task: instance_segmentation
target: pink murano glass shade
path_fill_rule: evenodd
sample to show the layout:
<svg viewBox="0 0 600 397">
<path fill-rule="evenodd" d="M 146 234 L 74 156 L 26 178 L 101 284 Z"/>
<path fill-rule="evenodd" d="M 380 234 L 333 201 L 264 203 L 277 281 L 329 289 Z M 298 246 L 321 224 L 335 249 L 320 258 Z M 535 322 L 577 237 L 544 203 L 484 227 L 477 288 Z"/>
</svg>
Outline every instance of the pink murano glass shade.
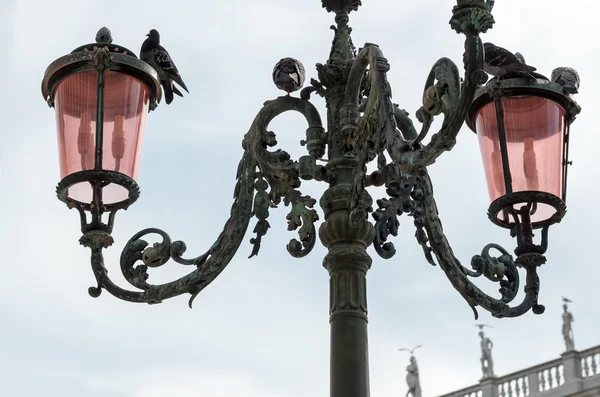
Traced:
<svg viewBox="0 0 600 397">
<path fill-rule="evenodd" d="M 541 191 L 562 198 L 564 134 L 565 111 L 560 105 L 548 99 L 537 97 L 511 97 L 502 99 L 507 143 L 508 159 L 512 180 L 512 192 L 531 191 Z M 476 116 L 476 128 L 491 202 L 506 194 L 497 125 L 495 105 L 493 101 L 480 109 Z M 537 210 L 532 216 L 532 222 L 545 220 L 556 211 L 546 204 L 539 204 Z"/>
<path fill-rule="evenodd" d="M 102 169 L 123 173 L 134 179 L 137 178 L 146 117 L 148 111 L 150 94 L 148 88 L 137 79 L 126 74 L 112 71 L 105 71 Z M 87 71 L 74 74 L 61 81 L 56 88 L 54 98 L 57 122 L 61 179 L 73 173 L 85 170 L 93 170 L 95 166 L 97 75 L 97 71 Z M 125 188 L 111 183 L 103 188 L 103 204 L 112 204 L 128 198 L 128 192 Z M 85 182 L 74 185 L 69 188 L 68 196 L 72 199 L 85 203 L 92 202 L 92 189 L 89 183 Z"/>
</svg>

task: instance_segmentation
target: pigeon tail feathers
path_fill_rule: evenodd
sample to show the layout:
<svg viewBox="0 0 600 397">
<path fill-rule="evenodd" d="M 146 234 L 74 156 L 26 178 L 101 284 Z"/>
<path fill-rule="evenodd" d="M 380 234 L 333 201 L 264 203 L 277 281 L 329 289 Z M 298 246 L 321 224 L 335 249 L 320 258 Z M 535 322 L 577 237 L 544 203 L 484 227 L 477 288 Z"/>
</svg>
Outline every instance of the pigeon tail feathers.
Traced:
<svg viewBox="0 0 600 397">
<path fill-rule="evenodd" d="M 173 77 L 173 81 L 177 83 L 180 86 L 188 93 L 189 93 L 189 91 L 182 79 L 180 75 L 178 73 L 177 75 Z"/>
<path fill-rule="evenodd" d="M 172 85 L 167 82 L 161 81 L 161 85 L 163 86 L 165 96 L 165 100 L 167 104 L 170 104 L 173 100 L 174 97 L 173 94 L 174 93 Z"/>
<path fill-rule="evenodd" d="M 182 93 L 181 93 L 175 85 L 172 85 L 171 87 L 174 94 L 179 95 L 177 96 L 183 97 Z"/>
</svg>

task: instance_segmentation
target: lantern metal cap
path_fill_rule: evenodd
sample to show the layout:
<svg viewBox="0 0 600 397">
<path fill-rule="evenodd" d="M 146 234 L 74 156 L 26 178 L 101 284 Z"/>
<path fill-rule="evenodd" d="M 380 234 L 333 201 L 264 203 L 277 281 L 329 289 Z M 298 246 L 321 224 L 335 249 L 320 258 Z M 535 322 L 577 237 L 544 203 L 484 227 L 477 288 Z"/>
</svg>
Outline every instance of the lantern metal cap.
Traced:
<svg viewBox="0 0 600 397">
<path fill-rule="evenodd" d="M 130 75 L 138 79 L 148 87 L 151 93 L 150 110 L 153 110 L 162 98 L 162 90 L 157 72 L 148 64 L 138 59 L 134 53 L 126 48 L 112 43 L 109 29 L 103 28 L 98 33 L 95 43 L 87 44 L 77 48 L 69 54 L 61 57 L 52 62 L 45 71 L 41 86 L 42 95 L 52 108 L 54 104 L 54 90 L 60 81 L 72 74 L 102 68 Z M 100 58 L 107 54 L 105 62 Z"/>
<path fill-rule="evenodd" d="M 513 78 L 499 81 L 495 78 L 490 80 L 487 84 L 477 90 L 473 101 L 468 111 L 466 122 L 468 126 L 472 131 L 476 132 L 475 123 L 475 118 L 479 110 L 486 105 L 494 101 L 494 95 L 498 95 L 498 91 L 502 97 L 534 96 L 549 99 L 555 102 L 565 109 L 570 124 L 580 112 L 581 108 L 571 96 L 564 94 L 564 87 L 552 81 L 541 79 Z"/>
</svg>

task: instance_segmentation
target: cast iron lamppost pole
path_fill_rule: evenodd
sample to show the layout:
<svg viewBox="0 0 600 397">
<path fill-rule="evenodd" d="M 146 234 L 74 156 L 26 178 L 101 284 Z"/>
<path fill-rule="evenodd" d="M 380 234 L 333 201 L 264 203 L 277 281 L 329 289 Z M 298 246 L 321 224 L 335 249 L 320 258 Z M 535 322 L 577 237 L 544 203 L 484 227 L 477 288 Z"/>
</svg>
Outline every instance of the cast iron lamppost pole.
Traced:
<svg viewBox="0 0 600 397">
<path fill-rule="evenodd" d="M 123 289 L 112 282 L 104 265 L 102 250 L 111 245 L 115 213 L 130 206 L 140 196 L 136 179 L 145 115 L 159 103 L 161 94 L 156 72 L 125 48 L 113 44 L 108 29 L 100 29 L 95 43 L 83 46 L 49 65 L 42 84 L 43 97 L 56 109 L 62 179 L 57 188 L 58 198 L 79 212 L 83 235 L 79 242 L 92 250 L 91 263 L 98 285 L 88 290 L 96 298 L 103 289 L 123 301 L 155 303 L 183 294 L 191 294 L 190 301 L 219 275 L 237 252 L 252 218 L 257 217 L 251 257 L 257 254 L 268 227 L 269 208 L 282 202 L 291 209 L 287 217 L 289 230 L 298 230 L 300 240 L 292 239 L 286 248 L 293 257 L 307 256 L 317 241 L 315 199 L 300 193 L 301 180 L 314 180 L 328 184 L 319 202 L 326 218 L 319 228 L 319 238 L 328 251 L 322 263 L 330 274 L 331 397 L 369 397 L 366 276 L 372 261 L 366 249 L 372 242 L 378 254 L 389 260 L 396 251 L 388 236 L 397 234 L 399 214 L 413 216 L 417 240 L 430 264 L 439 264 L 452 284 L 474 310 L 479 305 L 497 317 L 516 317 L 531 309 L 538 315 L 545 309 L 537 302 L 539 287 L 537 268 L 545 262 L 548 226 L 560 221 L 565 213 L 569 128 L 580 108 L 559 84 L 543 78 L 490 80 L 483 70 L 483 46 L 479 35 L 493 26 L 493 0 L 457 0 L 449 25 L 466 36 L 463 81 L 455 64 L 445 57 L 434 64 L 425 84 L 422 107 L 416 113 L 422 129 L 418 133 L 407 113 L 391 102 L 391 91 L 385 75 L 390 66 L 377 45 L 367 44 L 357 52 L 351 40 L 347 14 L 359 8 L 361 0 L 322 0 L 323 7 L 336 14 L 335 34 L 329 59 L 325 64 L 317 64 L 318 79 L 302 91 L 301 98 L 283 97 L 265 102 L 243 140 L 244 153 L 239 164 L 231 214 L 217 240 L 203 255 L 185 260 L 186 245 L 181 241 L 172 241 L 166 232 L 153 228 L 140 231 L 125 244 L 120 261 L 122 274 L 136 290 Z M 478 134 L 491 200 L 489 218 L 517 238 L 516 259 L 500 246 L 491 243 L 471 259 L 472 270 L 460 265 L 443 233 L 427 169 L 443 152 L 451 150 L 464 120 Z M 305 143 L 308 154 L 293 162 L 284 150 L 268 151 L 277 141 L 274 133 L 266 130 L 271 120 L 290 109 L 302 113 L 308 124 Z M 155 285 L 148 283 L 148 268 L 164 265 L 169 259 L 193 269 L 189 274 L 167 284 Z M 483 276 L 500 284 L 500 299 L 483 294 L 468 278 Z M 323 128 L 319 114 L 309 100 L 312 92 L 324 97 L 327 104 L 327 129 Z M 386 185 L 389 198 L 379 199 L 373 212 L 372 199 L 364 187 Z M 519 290 L 518 266 L 526 270 L 525 297 L 519 305 L 509 306 Z M 444 114 L 441 130 L 424 143 L 435 116 Z M 149 234 L 159 234 L 163 240 L 150 246 L 142 238 Z M 377 170 L 367 175 L 366 165 L 377 158 Z M 535 230 L 541 230 L 541 244 L 534 244 Z M 327 153 L 325 166 L 315 163 Z M 370 212 L 375 221 L 373 225 L 367 217 Z M 491 249 L 501 253 L 493 258 Z"/>
</svg>

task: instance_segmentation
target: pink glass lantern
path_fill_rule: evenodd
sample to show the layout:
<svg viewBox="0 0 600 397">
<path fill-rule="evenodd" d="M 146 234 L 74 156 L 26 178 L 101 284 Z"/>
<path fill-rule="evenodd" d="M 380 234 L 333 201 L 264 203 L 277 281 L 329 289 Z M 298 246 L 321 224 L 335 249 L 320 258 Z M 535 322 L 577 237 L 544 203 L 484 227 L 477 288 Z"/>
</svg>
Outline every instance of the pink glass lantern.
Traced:
<svg viewBox="0 0 600 397">
<path fill-rule="evenodd" d="M 468 116 L 468 124 L 477 134 L 491 203 L 489 213 L 490 219 L 498 225 L 513 229 L 528 224 L 531 229 L 543 228 L 560 221 L 566 212 L 566 185 L 568 158 L 569 126 L 580 109 L 571 98 L 563 93 L 563 87 L 547 80 L 510 79 L 499 82 L 495 79 L 478 91 Z"/>
<path fill-rule="evenodd" d="M 112 71 L 105 71 L 102 154 L 101 152 L 101 169 L 122 173 L 136 180 L 138 171 L 146 116 L 150 100 L 150 90 L 136 78 L 129 75 Z M 70 75 L 57 84 L 54 93 L 54 102 L 56 111 L 61 178 L 80 171 L 96 169 L 96 103 L 97 71 L 86 71 Z M 103 188 L 103 200 L 105 204 L 111 204 L 128 199 L 128 190 L 112 182 Z M 81 202 L 92 202 L 92 186 L 85 181 L 69 187 L 68 197 Z"/>
<path fill-rule="evenodd" d="M 125 48 L 111 44 L 110 32 L 105 27 L 97 34 L 102 40 L 96 43 L 83 46 L 66 56 L 59 58 L 48 67 L 42 83 L 42 93 L 49 104 L 55 108 L 56 114 L 61 180 L 57 188 L 58 197 L 70 207 L 92 212 L 97 227 L 105 226 L 99 219 L 103 213 L 127 207 L 139 197 L 139 189 L 136 182 L 139 166 L 146 116 L 160 100 L 161 92 L 157 74 L 149 65 L 137 59 L 133 53 Z M 109 33 L 102 37 L 101 32 Z"/>
</svg>

